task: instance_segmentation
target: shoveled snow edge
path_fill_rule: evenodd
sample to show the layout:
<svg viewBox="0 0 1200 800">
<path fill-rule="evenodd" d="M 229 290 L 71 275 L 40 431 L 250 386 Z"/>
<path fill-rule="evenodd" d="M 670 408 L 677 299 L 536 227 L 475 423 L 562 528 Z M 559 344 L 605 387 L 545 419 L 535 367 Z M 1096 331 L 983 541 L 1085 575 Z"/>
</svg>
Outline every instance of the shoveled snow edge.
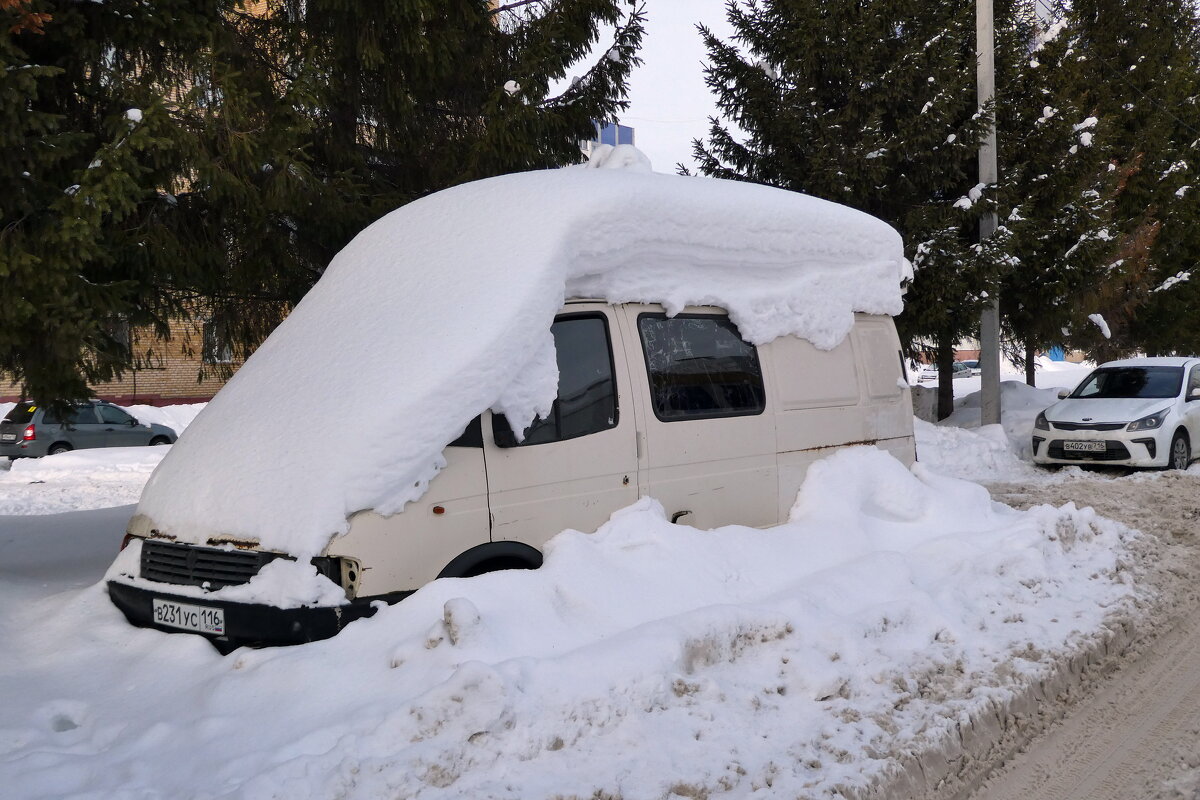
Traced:
<svg viewBox="0 0 1200 800">
<path fill-rule="evenodd" d="M 895 767 L 874 779 L 873 783 L 865 788 L 847 787 L 846 796 L 852 800 L 896 800 L 900 798 L 922 798 L 926 800 L 964 800 L 984 782 L 995 767 L 1003 763 L 1065 714 L 1086 692 L 1089 684 L 1113 671 L 1119 661 L 1133 650 L 1141 629 L 1139 621 L 1120 613 L 1085 643 L 1069 649 L 1039 677 L 1030 681 L 1006 702 L 989 701 L 987 709 L 973 714 L 924 748 L 896 756 Z"/>
<path fill-rule="evenodd" d="M 1163 588 L 1162 544 L 1156 537 L 1143 533 L 1133 546 L 1142 552 L 1135 567 L 1138 582 L 1157 587 L 1147 601 L 1135 601 L 1135 607 L 1117 607 L 1105 620 L 1103 626 L 1059 653 L 1054 663 L 1032 676 L 1003 702 L 989 701 L 986 707 L 968 715 L 956 725 L 907 752 L 893 754 L 894 766 L 872 777 L 869 785 L 844 787 L 843 792 L 849 800 L 898 800 L 905 797 L 926 800 L 967 800 L 999 767 L 1057 722 L 1095 689 L 1096 685 L 1146 649 L 1181 614 L 1200 610 L 1200 604 L 1190 602 L 1186 608 L 1166 612 L 1168 591 Z"/>
</svg>

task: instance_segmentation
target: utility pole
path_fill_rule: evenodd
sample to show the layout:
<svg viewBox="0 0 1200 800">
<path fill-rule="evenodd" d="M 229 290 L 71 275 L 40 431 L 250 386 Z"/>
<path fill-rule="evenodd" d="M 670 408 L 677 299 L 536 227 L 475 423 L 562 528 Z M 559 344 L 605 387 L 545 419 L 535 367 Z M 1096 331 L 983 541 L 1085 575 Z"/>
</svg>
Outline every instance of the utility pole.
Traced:
<svg viewBox="0 0 1200 800">
<path fill-rule="evenodd" d="M 1001 423 L 999 335 L 999 298 L 993 295 L 981 315 L 980 330 L 981 406 L 981 425 Z M 993 0 L 976 0 L 977 68 L 977 82 L 978 102 L 980 108 L 995 98 Z M 979 150 L 979 183 L 988 186 L 998 183 L 996 118 L 993 114 L 993 120 Z M 993 234 L 998 224 L 995 211 L 987 211 L 980 218 L 980 242 Z"/>
</svg>

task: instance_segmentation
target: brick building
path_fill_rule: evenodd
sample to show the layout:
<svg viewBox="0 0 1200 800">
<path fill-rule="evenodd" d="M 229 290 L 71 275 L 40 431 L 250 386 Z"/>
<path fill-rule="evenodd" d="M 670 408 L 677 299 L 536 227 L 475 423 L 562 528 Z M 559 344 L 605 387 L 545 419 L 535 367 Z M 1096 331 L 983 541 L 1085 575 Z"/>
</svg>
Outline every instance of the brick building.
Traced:
<svg viewBox="0 0 1200 800">
<path fill-rule="evenodd" d="M 240 364 L 232 356 L 231 349 L 220 341 L 211 327 L 202 322 L 192 322 L 179 319 L 170 323 L 170 339 L 163 341 L 157 340 L 151 329 L 128 329 L 129 345 L 137 357 L 137 366 L 126 371 L 122 380 L 94 384 L 90 387 L 97 398 L 123 405 L 159 405 L 206 402 L 220 389 Z M 15 402 L 23 399 L 20 386 L 0 372 L 0 402 Z"/>
</svg>

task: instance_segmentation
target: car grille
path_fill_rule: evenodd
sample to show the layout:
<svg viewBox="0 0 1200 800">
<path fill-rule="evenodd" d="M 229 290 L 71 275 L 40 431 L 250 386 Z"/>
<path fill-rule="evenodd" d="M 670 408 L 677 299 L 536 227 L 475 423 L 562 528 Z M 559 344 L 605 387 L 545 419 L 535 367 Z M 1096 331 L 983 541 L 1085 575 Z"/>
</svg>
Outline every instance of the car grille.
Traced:
<svg viewBox="0 0 1200 800">
<path fill-rule="evenodd" d="M 1050 423 L 1053 428 L 1059 430 L 1073 431 L 1080 430 L 1109 431 L 1118 430 L 1123 428 L 1128 424 L 1123 422 L 1113 423 L 1077 423 L 1051 421 Z"/>
<path fill-rule="evenodd" d="M 1064 451 L 1062 440 L 1055 440 L 1050 443 L 1047 453 L 1048 457 L 1056 459 L 1064 459 L 1082 461 L 1113 461 L 1129 459 L 1130 454 L 1124 443 L 1117 441 L 1105 441 L 1106 448 L 1104 452 Z"/>
<path fill-rule="evenodd" d="M 280 556 L 276 554 L 258 551 L 230 550 L 209 548 L 147 540 L 143 543 L 141 557 L 141 576 L 149 580 L 175 584 L 203 586 L 214 589 L 246 583 L 259 572 L 262 566 Z"/>
</svg>

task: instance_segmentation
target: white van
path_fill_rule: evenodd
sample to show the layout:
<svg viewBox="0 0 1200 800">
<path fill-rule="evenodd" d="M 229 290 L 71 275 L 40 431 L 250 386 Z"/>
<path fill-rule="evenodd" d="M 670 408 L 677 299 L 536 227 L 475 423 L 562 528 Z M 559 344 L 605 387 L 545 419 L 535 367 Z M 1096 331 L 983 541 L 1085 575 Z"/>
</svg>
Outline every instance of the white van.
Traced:
<svg viewBox="0 0 1200 800">
<path fill-rule="evenodd" d="M 764 527 L 785 521 L 810 464 L 837 448 L 864 444 L 886 449 L 908 466 L 915 460 L 911 402 L 896 330 L 889 314 L 852 313 L 850 330 L 836 346 L 820 349 L 799 335 L 782 335 L 756 346 L 747 342 L 726 311 L 715 306 L 677 305 L 671 315 L 663 305 L 578 298 L 563 304 L 549 322 L 558 370 L 558 392 L 551 408 L 517 437 L 503 414 L 481 406 L 461 434 L 442 449 L 440 469 L 420 494 L 398 511 L 371 506 L 346 512 L 344 529 L 328 536 L 321 551 L 278 545 L 280 538 L 214 529 L 188 537 L 185 524 L 164 525 L 162 509 L 174 509 L 153 477 L 127 533 L 131 545 L 110 571 L 108 586 L 111 598 L 133 624 L 205 634 L 224 650 L 242 643 L 286 645 L 331 636 L 352 620 L 373 614 L 380 600 L 394 602 L 440 577 L 466 577 L 501 569 L 539 567 L 544 542 L 566 528 L 594 532 L 615 511 L 647 495 L 658 499 L 674 522 L 704 529 L 731 524 Z M 243 590 L 268 567 L 310 561 L 323 584 L 337 590 L 306 602 L 267 601 Z M 175 484 L 173 501 L 193 489 Z M 193 484 L 204 483 L 191 467 Z"/>
</svg>

